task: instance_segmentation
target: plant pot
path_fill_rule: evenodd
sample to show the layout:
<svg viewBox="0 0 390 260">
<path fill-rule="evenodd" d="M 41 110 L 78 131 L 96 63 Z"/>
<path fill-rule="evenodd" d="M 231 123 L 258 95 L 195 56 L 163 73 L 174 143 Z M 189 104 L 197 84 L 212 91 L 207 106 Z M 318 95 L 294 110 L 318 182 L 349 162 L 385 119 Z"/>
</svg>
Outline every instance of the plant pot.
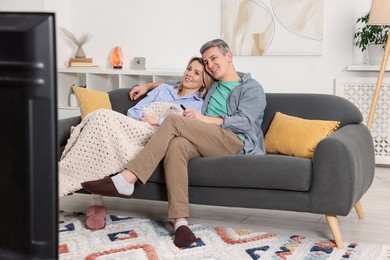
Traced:
<svg viewBox="0 0 390 260">
<path fill-rule="evenodd" d="M 81 48 L 83 47 L 78 47 L 78 48 L 75 55 L 76 58 L 85 58 L 86 56 L 86 55 L 83 49 Z"/>
<path fill-rule="evenodd" d="M 376 65 L 380 64 L 382 60 L 384 52 L 383 45 L 381 44 L 370 44 L 367 46 L 368 58 L 369 64 Z"/>
</svg>

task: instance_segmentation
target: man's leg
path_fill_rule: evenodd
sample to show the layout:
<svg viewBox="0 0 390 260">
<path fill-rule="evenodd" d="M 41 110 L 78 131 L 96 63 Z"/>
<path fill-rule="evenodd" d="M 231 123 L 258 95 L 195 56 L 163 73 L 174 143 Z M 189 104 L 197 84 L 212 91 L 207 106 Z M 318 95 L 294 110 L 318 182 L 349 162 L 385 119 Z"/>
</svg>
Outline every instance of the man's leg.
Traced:
<svg viewBox="0 0 390 260">
<path fill-rule="evenodd" d="M 132 160 L 124 167 L 136 175 L 139 180 L 144 184 L 148 180 L 160 161 L 163 159 L 167 152 L 167 150 L 171 141 L 174 137 L 183 137 L 193 144 L 201 156 L 214 156 L 235 155 L 243 146 L 243 142 L 232 132 L 228 130 L 196 120 L 176 115 L 168 115 L 161 126 L 151 138 L 148 142 L 143 150 Z"/>
<path fill-rule="evenodd" d="M 129 189 L 133 188 L 133 184 L 138 180 L 145 184 L 148 180 L 160 161 L 164 158 L 171 140 L 175 137 L 183 137 L 193 144 L 201 156 L 219 156 L 236 154 L 243 146 L 243 142 L 231 131 L 193 119 L 188 118 L 176 115 L 168 115 L 161 126 L 151 138 L 141 152 L 125 166 L 125 170 L 121 172 L 121 178 L 125 179 L 130 185 Z M 102 180 L 83 183 L 82 186 L 87 190 L 92 193 L 108 196 L 118 196 L 118 191 L 109 177 Z M 104 195 L 102 192 L 104 189 Z M 130 194 L 126 194 L 128 197 Z"/>
<path fill-rule="evenodd" d="M 170 218 L 176 219 L 177 218 L 185 218 L 189 217 L 188 183 L 188 160 L 201 156 L 193 144 L 183 137 L 177 137 L 172 139 L 170 143 L 164 159 L 164 171 L 167 188 L 169 208 L 168 213 Z"/>
<path fill-rule="evenodd" d="M 169 217 L 174 219 L 174 230 L 175 228 L 174 244 L 179 248 L 188 246 L 196 241 L 196 237 L 188 226 L 189 209 L 188 192 L 188 160 L 201 156 L 200 155 L 194 145 L 186 139 L 182 137 L 174 137 L 169 144 L 164 161 L 164 167 L 165 179 L 167 187 Z"/>
</svg>

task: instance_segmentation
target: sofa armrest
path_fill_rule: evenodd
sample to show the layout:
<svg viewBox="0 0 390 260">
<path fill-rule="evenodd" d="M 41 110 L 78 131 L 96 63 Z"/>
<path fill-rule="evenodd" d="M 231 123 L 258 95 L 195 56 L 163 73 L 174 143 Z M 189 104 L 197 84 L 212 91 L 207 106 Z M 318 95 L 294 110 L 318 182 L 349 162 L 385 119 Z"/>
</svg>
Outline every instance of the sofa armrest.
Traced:
<svg viewBox="0 0 390 260">
<path fill-rule="evenodd" d="M 74 126 L 78 125 L 81 121 L 80 115 L 76 117 L 74 117 L 62 119 L 58 120 L 58 146 L 60 147 L 65 146 L 70 136 L 70 131 L 72 126 Z"/>
<path fill-rule="evenodd" d="M 375 155 L 372 137 L 367 127 L 362 124 L 351 124 L 343 127 L 323 140 L 318 144 L 314 153 L 313 162 L 313 173 L 310 204 L 314 212 L 325 214 L 331 214 L 344 216 L 348 215 L 355 203 L 359 200 L 372 184 L 375 170 Z"/>
</svg>

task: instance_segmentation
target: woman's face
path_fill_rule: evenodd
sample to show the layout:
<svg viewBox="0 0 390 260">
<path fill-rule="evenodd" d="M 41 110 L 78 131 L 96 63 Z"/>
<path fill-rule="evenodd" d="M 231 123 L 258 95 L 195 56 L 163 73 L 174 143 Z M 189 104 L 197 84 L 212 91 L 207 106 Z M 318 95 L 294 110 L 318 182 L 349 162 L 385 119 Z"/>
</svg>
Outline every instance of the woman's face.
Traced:
<svg viewBox="0 0 390 260">
<path fill-rule="evenodd" d="M 203 73 L 204 69 L 202 64 L 195 60 L 190 63 L 187 67 L 184 73 L 183 78 L 183 87 L 187 89 L 199 89 L 203 84 Z"/>
</svg>

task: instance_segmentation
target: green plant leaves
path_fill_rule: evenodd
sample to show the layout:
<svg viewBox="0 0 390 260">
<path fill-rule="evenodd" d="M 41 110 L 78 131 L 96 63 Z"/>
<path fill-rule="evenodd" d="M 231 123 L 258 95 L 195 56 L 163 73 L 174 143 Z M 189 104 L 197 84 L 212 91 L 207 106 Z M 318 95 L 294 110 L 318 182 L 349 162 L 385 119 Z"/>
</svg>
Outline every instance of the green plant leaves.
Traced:
<svg viewBox="0 0 390 260">
<path fill-rule="evenodd" d="M 390 28 L 388 25 L 384 26 L 385 25 L 369 25 L 368 23 L 369 17 L 369 13 L 367 13 L 367 14 L 357 19 L 356 24 L 364 24 L 364 26 L 358 29 L 356 33 L 354 35 L 354 45 L 360 48 L 363 53 L 365 51 L 368 44 L 382 44 L 384 49 L 387 40 L 388 34 L 388 32 Z"/>
</svg>

